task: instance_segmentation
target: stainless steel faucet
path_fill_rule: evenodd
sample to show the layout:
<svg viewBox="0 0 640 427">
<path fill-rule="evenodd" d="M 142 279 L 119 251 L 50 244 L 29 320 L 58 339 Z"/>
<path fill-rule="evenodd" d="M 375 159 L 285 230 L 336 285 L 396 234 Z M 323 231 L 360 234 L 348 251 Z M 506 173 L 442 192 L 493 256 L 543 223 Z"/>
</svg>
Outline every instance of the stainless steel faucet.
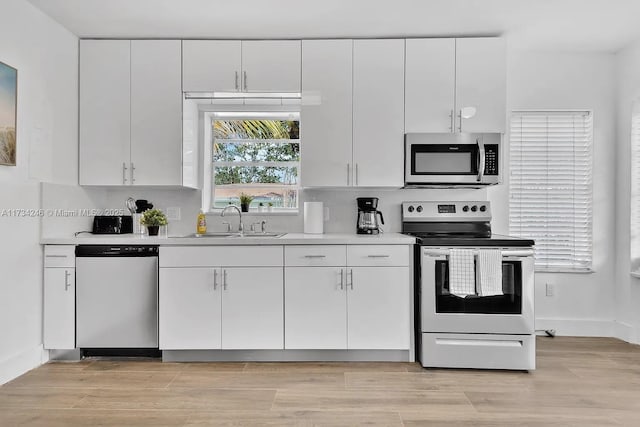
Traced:
<svg viewBox="0 0 640 427">
<path fill-rule="evenodd" d="M 242 213 L 240 209 L 235 205 L 229 205 L 225 207 L 221 213 L 221 216 L 224 217 L 227 210 L 231 208 L 235 209 L 238 213 L 239 217 L 239 223 L 238 230 L 240 234 L 244 234 L 244 226 L 242 220 Z"/>
</svg>

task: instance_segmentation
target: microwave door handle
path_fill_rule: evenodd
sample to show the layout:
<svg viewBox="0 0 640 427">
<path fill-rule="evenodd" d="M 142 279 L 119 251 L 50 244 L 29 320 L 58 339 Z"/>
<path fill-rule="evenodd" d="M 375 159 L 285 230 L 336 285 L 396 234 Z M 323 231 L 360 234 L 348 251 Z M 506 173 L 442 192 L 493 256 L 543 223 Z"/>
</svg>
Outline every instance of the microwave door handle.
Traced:
<svg viewBox="0 0 640 427">
<path fill-rule="evenodd" d="M 477 139 L 478 151 L 478 172 L 477 181 L 482 183 L 485 167 L 485 161 L 486 163 L 485 154 L 485 150 L 484 143 L 479 139 Z"/>
</svg>

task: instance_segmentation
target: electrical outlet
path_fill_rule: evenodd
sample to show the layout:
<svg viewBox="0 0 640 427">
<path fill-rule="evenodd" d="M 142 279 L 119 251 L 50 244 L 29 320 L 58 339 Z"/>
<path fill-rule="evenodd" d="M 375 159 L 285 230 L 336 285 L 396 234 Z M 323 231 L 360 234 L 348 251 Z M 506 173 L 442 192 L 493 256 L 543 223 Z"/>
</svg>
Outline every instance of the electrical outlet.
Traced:
<svg viewBox="0 0 640 427">
<path fill-rule="evenodd" d="M 167 207 L 166 210 L 166 215 L 168 220 L 171 221 L 179 221 L 181 216 L 180 207 Z"/>
<path fill-rule="evenodd" d="M 546 283 L 546 287 L 545 289 L 547 298 L 548 297 L 554 296 L 555 292 L 555 288 L 554 284 L 550 283 Z"/>
</svg>

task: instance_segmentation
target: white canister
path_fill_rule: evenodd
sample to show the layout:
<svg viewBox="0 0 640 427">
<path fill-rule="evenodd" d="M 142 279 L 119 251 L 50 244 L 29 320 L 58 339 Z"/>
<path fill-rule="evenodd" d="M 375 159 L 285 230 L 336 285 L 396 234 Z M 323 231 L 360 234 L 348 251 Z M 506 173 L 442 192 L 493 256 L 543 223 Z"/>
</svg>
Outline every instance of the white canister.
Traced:
<svg viewBox="0 0 640 427">
<path fill-rule="evenodd" d="M 323 206 L 323 202 L 304 202 L 304 234 L 323 234 L 323 215 L 324 211 Z"/>
</svg>

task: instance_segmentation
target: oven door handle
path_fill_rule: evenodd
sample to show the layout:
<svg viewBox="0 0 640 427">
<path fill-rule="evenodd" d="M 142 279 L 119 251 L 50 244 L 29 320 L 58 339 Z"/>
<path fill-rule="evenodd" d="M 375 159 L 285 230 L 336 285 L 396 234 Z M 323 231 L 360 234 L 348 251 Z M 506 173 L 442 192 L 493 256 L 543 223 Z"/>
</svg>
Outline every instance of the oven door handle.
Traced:
<svg viewBox="0 0 640 427">
<path fill-rule="evenodd" d="M 478 146 L 478 171 L 477 180 L 478 182 L 482 182 L 484 174 L 486 158 L 485 153 L 485 148 L 484 144 L 479 137 L 476 141 L 476 142 Z"/>
<path fill-rule="evenodd" d="M 524 249 L 501 249 L 502 257 L 530 257 L 534 255 L 533 249 L 528 248 Z M 427 248 L 423 248 L 423 255 L 425 256 L 438 257 L 443 256 L 447 256 L 450 254 L 450 250 L 446 248 L 439 248 L 435 249 Z M 474 255 L 478 255 L 479 250 L 474 251 Z"/>
</svg>

